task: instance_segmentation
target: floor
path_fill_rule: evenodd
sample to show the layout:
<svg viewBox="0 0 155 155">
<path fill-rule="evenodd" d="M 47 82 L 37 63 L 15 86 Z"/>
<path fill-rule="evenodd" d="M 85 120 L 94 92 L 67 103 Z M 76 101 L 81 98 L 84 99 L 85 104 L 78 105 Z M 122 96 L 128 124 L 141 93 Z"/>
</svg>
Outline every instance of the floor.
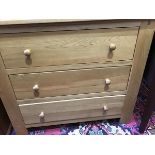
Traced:
<svg viewBox="0 0 155 155">
<path fill-rule="evenodd" d="M 61 126 L 49 127 L 46 129 L 30 130 L 29 133 L 31 135 L 137 135 L 141 134 L 138 131 L 139 127 L 136 121 L 134 119 L 128 124 L 121 124 L 117 121 L 119 120 L 100 121 L 90 122 L 74 124 L 62 125 Z M 155 116 L 150 122 L 150 126 L 144 134 L 145 135 L 155 135 Z"/>
</svg>

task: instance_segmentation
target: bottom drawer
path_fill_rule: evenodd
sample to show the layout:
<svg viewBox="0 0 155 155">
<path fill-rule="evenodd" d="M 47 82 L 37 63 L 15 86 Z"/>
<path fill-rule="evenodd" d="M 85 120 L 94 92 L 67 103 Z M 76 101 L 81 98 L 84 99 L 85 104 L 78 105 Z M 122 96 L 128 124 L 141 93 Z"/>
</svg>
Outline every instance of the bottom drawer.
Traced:
<svg viewBox="0 0 155 155">
<path fill-rule="evenodd" d="M 19 105 L 24 120 L 26 125 L 35 124 L 42 124 L 42 126 L 47 123 L 50 122 L 59 122 L 54 124 L 60 124 L 58 123 L 64 121 L 69 120 L 84 119 L 93 118 L 91 119 L 98 117 L 112 118 L 112 116 L 119 115 L 121 114 L 121 110 L 123 106 L 125 95 L 118 95 L 116 96 L 96 96 L 92 97 L 76 98 L 61 100 L 49 101 L 38 103 L 23 104 Z"/>
</svg>

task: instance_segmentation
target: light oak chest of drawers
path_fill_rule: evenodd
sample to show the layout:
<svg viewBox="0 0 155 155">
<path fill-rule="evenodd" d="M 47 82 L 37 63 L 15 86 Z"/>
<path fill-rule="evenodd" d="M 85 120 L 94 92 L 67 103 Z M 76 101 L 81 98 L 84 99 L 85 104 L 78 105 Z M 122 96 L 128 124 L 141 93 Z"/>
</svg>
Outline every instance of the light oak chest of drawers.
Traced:
<svg viewBox="0 0 155 155">
<path fill-rule="evenodd" d="M 1 55 L 0 60 L 0 76 L 1 80 L 0 85 L 0 95 L 14 127 L 18 134 L 27 134 L 26 128 L 59 124 L 106 119 L 117 118 L 121 118 L 121 121 L 126 122 L 130 120 L 136 99 L 148 54 L 154 30 L 147 28 L 148 21 L 116 21 L 87 21 L 72 20 L 56 21 L 34 21 L 16 22 L 8 24 L 2 22 L 0 26 L 0 51 Z"/>
</svg>

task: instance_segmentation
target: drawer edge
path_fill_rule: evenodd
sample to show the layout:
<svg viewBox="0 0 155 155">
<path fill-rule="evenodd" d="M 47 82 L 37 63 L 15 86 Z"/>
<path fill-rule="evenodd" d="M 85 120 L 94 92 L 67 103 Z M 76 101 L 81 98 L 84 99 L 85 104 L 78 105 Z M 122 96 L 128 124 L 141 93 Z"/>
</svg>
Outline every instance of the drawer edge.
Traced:
<svg viewBox="0 0 155 155">
<path fill-rule="evenodd" d="M 96 117 L 90 118 L 76 119 L 69 120 L 59 121 L 55 121 L 43 123 L 29 124 L 24 125 L 27 127 L 25 128 L 41 127 L 39 126 L 46 127 L 52 125 L 60 125 L 64 124 L 73 123 L 85 122 L 96 121 L 108 119 L 114 119 L 119 118 L 122 116 L 120 115 L 110 115 L 112 116 L 108 115 L 110 116 Z"/>
<path fill-rule="evenodd" d="M 8 69 L 6 69 L 6 70 L 8 74 L 8 75 L 21 74 L 35 73 L 46 72 L 63 71 L 72 70 L 89 69 L 98 68 L 115 67 L 128 66 L 132 66 L 132 64 L 133 60 L 125 60 L 123 61 L 113 61 L 115 62 L 110 61 L 105 63 L 98 63 L 82 64 L 76 64 L 66 65 L 50 66 L 33 67 L 25 68 Z"/>
<path fill-rule="evenodd" d="M 123 91 L 117 91 L 109 92 L 93 93 L 85 94 L 69 95 L 64 96 L 48 97 L 43 98 L 29 99 L 21 100 L 17 100 L 17 102 L 19 105 L 20 106 L 24 105 L 37 103 L 48 102 L 56 101 L 65 100 L 76 99 L 85 98 L 100 97 L 111 96 L 124 95 L 124 97 L 127 93 L 127 90 Z"/>
<path fill-rule="evenodd" d="M 119 20 L 112 21 L 108 20 L 110 21 L 97 20 L 99 21 L 82 21 L 70 22 L 52 23 L 42 23 L 24 24 L 20 24 L 4 25 L 6 24 L 0 25 L 0 34 L 11 34 L 18 33 L 35 32 L 52 32 L 57 31 L 74 30 L 93 29 L 99 29 L 103 28 L 107 29 L 122 28 L 139 28 L 141 24 L 141 21 L 128 21 L 130 20 L 122 21 L 117 21 Z"/>
</svg>

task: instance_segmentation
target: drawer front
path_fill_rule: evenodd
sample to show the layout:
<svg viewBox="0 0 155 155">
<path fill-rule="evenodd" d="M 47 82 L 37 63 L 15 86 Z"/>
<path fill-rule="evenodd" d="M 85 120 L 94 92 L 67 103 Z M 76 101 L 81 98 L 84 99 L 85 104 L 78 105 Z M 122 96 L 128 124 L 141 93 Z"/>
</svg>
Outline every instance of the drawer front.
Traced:
<svg viewBox="0 0 155 155">
<path fill-rule="evenodd" d="M 118 115 L 116 116 L 121 115 L 121 110 L 123 106 L 125 95 L 118 95 L 116 96 L 108 96 L 102 97 L 84 98 L 78 99 L 64 100 L 58 101 L 46 102 L 31 104 L 24 104 L 19 106 L 24 120 L 26 125 L 29 124 L 45 123 L 55 121 L 72 120 L 84 118 L 92 118 L 93 121 L 93 117 L 99 117 L 103 116 L 107 118 L 113 116 Z"/>
<path fill-rule="evenodd" d="M 29 33 L 3 35 L 0 39 L 0 49 L 6 68 L 17 68 L 24 67 L 41 66 L 64 65 L 69 64 L 92 63 L 96 62 L 99 63 L 103 63 L 107 62 L 112 61 L 126 60 L 133 59 L 133 55 L 137 36 L 138 30 L 137 28 L 133 28 L 129 29 L 123 28 L 125 29 L 111 29 L 85 30 L 73 31 L 51 32 Z"/>
<path fill-rule="evenodd" d="M 131 66 L 123 66 L 121 67 L 114 67 L 102 68 L 84 69 L 78 70 L 58 71 L 54 72 L 36 73 L 26 74 L 10 75 L 10 77 L 17 99 L 25 99 L 38 97 L 61 96 L 63 95 L 80 94 L 110 91 L 117 91 L 126 90 L 127 84 Z"/>
</svg>

